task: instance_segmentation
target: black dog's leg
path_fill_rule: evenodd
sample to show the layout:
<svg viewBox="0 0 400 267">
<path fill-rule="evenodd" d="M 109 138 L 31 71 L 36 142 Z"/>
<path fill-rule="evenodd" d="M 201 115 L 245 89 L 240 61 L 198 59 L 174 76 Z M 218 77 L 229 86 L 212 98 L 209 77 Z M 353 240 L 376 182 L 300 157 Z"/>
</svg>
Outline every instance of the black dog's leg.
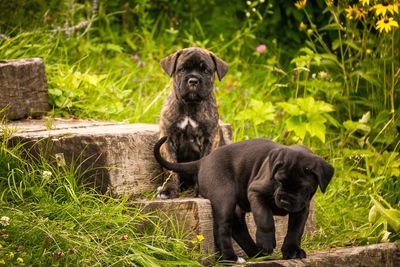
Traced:
<svg viewBox="0 0 400 267">
<path fill-rule="evenodd" d="M 236 207 L 236 210 L 233 222 L 233 229 L 232 234 L 234 239 L 243 250 L 249 257 L 253 257 L 255 256 L 260 252 L 250 235 L 248 229 L 245 219 L 245 213 L 238 207 Z"/>
<path fill-rule="evenodd" d="M 289 216 L 288 230 L 281 249 L 284 259 L 306 258 L 306 254 L 304 250 L 300 248 L 301 238 L 303 234 L 309 211 L 308 206 L 303 211 L 295 213 L 290 213 Z"/>
<path fill-rule="evenodd" d="M 215 177 L 224 177 L 219 174 L 207 173 L 210 180 L 214 182 L 214 187 L 220 190 L 208 190 L 202 187 L 204 184 L 199 183 L 200 191 L 205 193 L 205 197 L 209 199 L 212 205 L 214 220 L 214 235 L 216 246 L 222 256 L 222 260 L 226 260 L 239 262 L 244 259 L 239 259 L 234 252 L 232 244 L 232 229 L 235 216 L 236 199 L 234 194 L 235 190 L 234 185 L 227 183 L 222 179 L 211 179 Z"/>
<path fill-rule="evenodd" d="M 275 231 L 274 221 L 272 212 L 265 203 L 265 199 L 261 196 L 260 196 L 255 192 L 249 192 L 248 197 L 256 226 L 257 226 L 256 237 L 256 243 L 258 248 L 262 249 L 263 254 L 267 255 L 272 254 L 273 250 L 276 246 Z"/>
<path fill-rule="evenodd" d="M 238 261 L 238 258 L 234 252 L 232 242 L 232 228 L 234 219 L 234 215 L 235 205 L 234 199 L 225 199 L 225 201 L 213 201 L 216 195 L 212 195 L 210 199 L 211 203 L 213 203 L 212 207 L 213 211 L 214 221 L 214 236 L 216 244 L 218 250 L 221 254 L 223 260 Z"/>
</svg>

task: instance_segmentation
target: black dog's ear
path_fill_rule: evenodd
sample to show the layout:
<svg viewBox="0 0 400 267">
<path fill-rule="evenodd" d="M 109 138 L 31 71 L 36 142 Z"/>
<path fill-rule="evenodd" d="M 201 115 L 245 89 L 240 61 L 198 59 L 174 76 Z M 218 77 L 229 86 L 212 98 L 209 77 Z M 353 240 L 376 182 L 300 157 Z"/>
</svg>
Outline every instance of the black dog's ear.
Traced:
<svg viewBox="0 0 400 267">
<path fill-rule="evenodd" d="M 271 177 L 273 177 L 277 171 L 285 165 L 285 160 L 286 150 L 280 148 L 276 148 L 271 150 L 269 156 L 268 155 L 271 172 Z"/>
<path fill-rule="evenodd" d="M 284 155 L 284 151 L 280 149 L 272 149 L 269 154 L 262 164 L 254 180 L 258 180 L 258 184 L 262 184 L 267 183 L 273 178 L 275 174 L 284 164 L 283 159 Z"/>
<path fill-rule="evenodd" d="M 180 55 L 182 51 L 178 51 L 166 57 L 161 60 L 160 64 L 165 72 L 171 77 L 174 73 L 176 69 L 176 65 L 178 58 Z"/>
<path fill-rule="evenodd" d="M 322 159 L 319 160 L 319 164 L 317 164 L 317 166 L 313 171 L 314 173 L 317 177 L 318 183 L 322 193 L 325 193 L 327 187 L 333 176 L 334 172 L 334 167 L 329 164 Z"/>
<path fill-rule="evenodd" d="M 215 65 L 216 72 L 219 80 L 221 81 L 223 77 L 224 77 L 227 72 L 228 68 L 227 64 L 221 59 L 212 53 L 210 53 L 210 55 Z"/>
</svg>

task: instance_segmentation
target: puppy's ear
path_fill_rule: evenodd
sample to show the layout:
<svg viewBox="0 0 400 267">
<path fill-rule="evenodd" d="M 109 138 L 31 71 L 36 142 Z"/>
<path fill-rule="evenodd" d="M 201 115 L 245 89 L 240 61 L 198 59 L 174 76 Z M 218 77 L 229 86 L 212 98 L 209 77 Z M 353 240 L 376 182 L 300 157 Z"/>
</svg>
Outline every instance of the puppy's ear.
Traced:
<svg viewBox="0 0 400 267">
<path fill-rule="evenodd" d="M 219 80 L 221 81 L 223 77 L 224 77 L 227 72 L 228 68 L 227 64 L 221 59 L 212 53 L 210 53 L 210 55 L 214 63 L 217 75 Z"/>
<path fill-rule="evenodd" d="M 166 57 L 161 60 L 160 64 L 165 72 L 171 77 L 175 72 L 176 68 L 176 65 L 178 58 L 180 55 L 182 51 L 179 51 Z"/>
<path fill-rule="evenodd" d="M 277 171 L 284 165 L 283 161 L 284 153 L 281 149 L 272 149 L 269 154 L 262 164 L 254 180 L 258 180 L 258 184 L 262 184 L 269 183 L 269 182 L 274 176 Z"/>
<path fill-rule="evenodd" d="M 325 193 L 327 187 L 333 176 L 334 172 L 334 168 L 329 164 L 322 159 L 320 159 L 318 165 L 317 163 L 317 167 L 313 170 L 314 173 L 317 177 L 318 183 L 322 193 Z"/>
</svg>

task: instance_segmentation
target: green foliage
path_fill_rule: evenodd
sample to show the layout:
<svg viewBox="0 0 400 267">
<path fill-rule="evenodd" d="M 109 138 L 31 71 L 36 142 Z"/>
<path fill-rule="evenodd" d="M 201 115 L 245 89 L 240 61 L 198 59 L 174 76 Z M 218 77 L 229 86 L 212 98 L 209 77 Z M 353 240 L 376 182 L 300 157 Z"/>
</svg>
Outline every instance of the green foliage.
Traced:
<svg viewBox="0 0 400 267">
<path fill-rule="evenodd" d="M 391 207 L 391 205 L 382 198 L 378 197 L 379 201 L 373 197 L 371 197 L 373 204 L 372 208 L 370 210 L 368 218 L 369 222 L 373 224 L 373 230 L 378 233 L 377 237 L 379 242 L 388 242 L 391 234 L 390 230 L 399 236 L 400 230 L 400 211 Z"/>
<path fill-rule="evenodd" d="M 2 190 L 0 201 L 0 217 L 9 217 L 8 225 L 0 223 L 1 238 L 0 243 L 0 260 L 4 260 L 7 264 L 18 264 L 17 258 L 22 259 L 24 264 L 36 266 L 53 265 L 73 265 L 77 266 L 96 265 L 169 266 L 183 265 L 199 266 L 200 252 L 188 248 L 187 234 L 176 228 L 172 219 L 162 219 L 150 213 L 144 213 L 137 208 L 129 206 L 126 199 L 113 199 L 82 187 L 79 183 L 82 173 L 78 165 L 55 166 L 42 157 L 38 159 L 26 158 L 27 155 L 22 142 L 10 148 L 6 145 L 11 135 L 5 134 L 0 147 L 0 186 Z"/>
<path fill-rule="evenodd" d="M 234 120 L 238 121 L 243 123 L 242 128 L 249 128 L 251 125 L 255 132 L 255 135 L 258 136 L 258 129 L 263 126 L 270 126 L 274 120 L 276 112 L 275 106 L 270 102 L 263 102 L 255 99 L 251 99 L 249 104 L 249 108 L 244 109 L 239 112 L 234 118 Z"/>
<path fill-rule="evenodd" d="M 326 129 L 325 124 L 327 120 L 326 118 L 329 117 L 330 121 L 336 121 L 326 113 L 330 112 L 334 110 L 333 106 L 329 104 L 322 101 L 315 101 L 313 97 L 290 99 L 289 102 L 279 102 L 278 105 L 282 108 L 284 113 L 288 115 L 288 117 L 285 122 L 286 128 L 289 132 L 294 132 L 297 137 L 302 141 L 305 139 L 307 132 L 310 137 L 316 137 L 325 144 L 325 139 Z"/>
</svg>

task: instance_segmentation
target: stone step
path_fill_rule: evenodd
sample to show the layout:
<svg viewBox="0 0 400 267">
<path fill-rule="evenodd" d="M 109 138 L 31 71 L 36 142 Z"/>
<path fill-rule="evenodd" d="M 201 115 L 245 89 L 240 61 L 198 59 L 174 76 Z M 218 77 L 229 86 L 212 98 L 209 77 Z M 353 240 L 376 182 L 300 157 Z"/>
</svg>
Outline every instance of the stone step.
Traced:
<svg viewBox="0 0 400 267">
<path fill-rule="evenodd" d="M 135 124 L 69 119 L 49 119 L 47 120 L 29 120 L 9 122 L 6 126 L 9 130 L 15 132 L 12 136 L 12 142 L 23 141 L 33 155 L 46 155 L 50 161 L 59 164 L 65 164 L 69 165 L 73 162 L 81 166 L 81 170 L 84 174 L 84 184 L 93 185 L 103 193 L 109 192 L 113 196 L 134 195 L 155 189 L 161 182 L 156 179 L 162 170 L 153 157 L 153 145 L 158 139 L 158 124 Z"/>
<path fill-rule="evenodd" d="M 74 162 L 79 165 L 84 173 L 84 183 L 95 186 L 102 193 L 109 192 L 112 196 L 131 195 L 141 194 L 155 189 L 163 183 L 160 178 L 161 170 L 153 155 L 153 147 L 159 136 L 159 126 L 155 124 L 134 124 L 74 119 L 54 119 L 49 118 L 38 120 L 26 120 L 9 122 L 3 126 L 14 132 L 11 142 L 24 141 L 33 155 L 47 155 L 49 159 L 59 164 L 70 164 Z M 230 124 L 221 124 L 225 135 L 230 139 L 231 133 Z"/>
<path fill-rule="evenodd" d="M 309 255 L 306 259 L 286 260 L 275 260 L 260 262 L 251 262 L 241 265 L 236 265 L 237 267 L 241 266 L 250 267 L 274 267 L 278 266 L 285 267 L 400 267 L 400 243 L 384 243 L 382 244 L 377 244 L 359 247 L 339 248 L 330 249 L 330 250 L 316 252 Z"/>
<path fill-rule="evenodd" d="M 152 212 L 159 216 L 162 218 L 171 219 L 175 225 L 188 234 L 188 238 L 191 240 L 197 240 L 196 235 L 201 235 L 205 238 L 201 242 L 201 247 L 205 255 L 214 254 L 213 218 L 210 201 L 202 198 L 177 198 L 179 199 L 165 200 L 146 200 L 130 202 L 128 205 L 135 206 L 139 206 L 143 212 Z M 288 217 L 275 216 L 276 237 L 277 243 L 277 249 L 279 250 L 283 242 L 284 237 L 286 234 Z M 312 235 L 315 230 L 315 212 L 313 203 L 312 203 L 308 220 L 305 229 L 305 235 Z M 247 224 L 252 237 L 255 238 L 256 227 L 252 216 L 249 212 L 246 217 Z M 244 252 L 240 248 L 237 244 L 234 244 L 235 250 L 238 255 L 245 256 Z"/>
<path fill-rule="evenodd" d="M 48 99 L 47 82 L 43 60 L 39 58 L 33 58 L 29 59 L 9 60 L 0 60 L 0 112 L 2 111 L 5 113 L 0 113 L 0 117 L 4 115 L 7 119 L 14 120 L 20 119 L 28 117 L 38 118 L 45 114 L 49 110 Z"/>
</svg>

